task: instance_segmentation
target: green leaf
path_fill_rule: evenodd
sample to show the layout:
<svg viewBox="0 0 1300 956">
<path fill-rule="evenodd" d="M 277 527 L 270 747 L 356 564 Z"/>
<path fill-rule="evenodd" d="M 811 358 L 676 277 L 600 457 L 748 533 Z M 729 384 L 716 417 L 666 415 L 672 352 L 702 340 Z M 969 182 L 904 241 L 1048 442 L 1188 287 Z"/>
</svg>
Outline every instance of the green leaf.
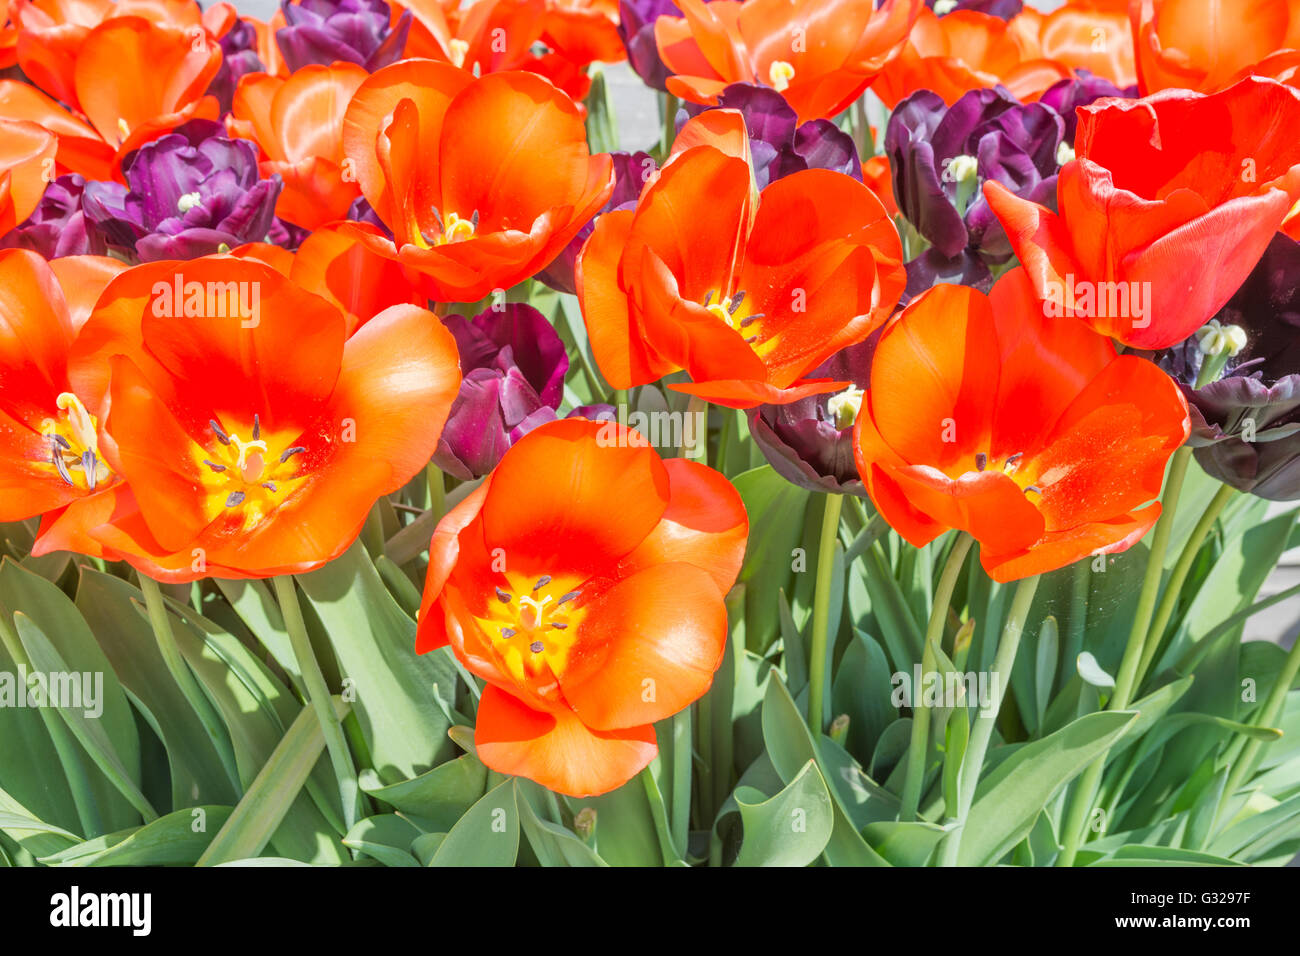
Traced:
<svg viewBox="0 0 1300 956">
<path fill-rule="evenodd" d="M 360 776 L 360 786 L 363 791 L 400 811 L 421 817 L 436 823 L 444 830 L 449 830 L 462 815 L 484 794 L 488 771 L 474 755 L 466 754 L 411 779 L 384 786 L 372 769 L 363 771 Z"/>
<path fill-rule="evenodd" d="M 122 579 L 83 567 L 76 598 L 77 605 L 124 688 L 163 743 L 170 769 L 173 808 L 194 804 L 233 805 L 239 796 L 223 771 L 220 758 L 199 721 L 167 669 L 147 620 L 132 603 L 141 593 Z"/>
<path fill-rule="evenodd" d="M 747 586 L 747 642 L 750 648 L 765 649 L 778 634 L 778 622 L 772 612 L 771 596 L 784 588 L 788 591 L 793 575 L 794 550 L 801 546 L 810 493 L 785 480 L 767 464 L 736 476 L 733 483 L 741 496 L 749 517 L 750 533 L 745 561 L 738 580 Z M 806 575 L 810 576 L 815 556 L 805 552 L 802 556 Z"/>
<path fill-rule="evenodd" d="M 101 866 L 189 866 L 195 863 L 210 843 L 212 829 L 224 826 L 233 810 L 228 806 L 202 806 L 175 811 L 144 826 L 90 840 L 62 852 L 41 858 L 42 863 L 48 865 Z"/>
<path fill-rule="evenodd" d="M 450 723 L 433 699 L 436 684 L 449 706 L 454 706 L 455 671 L 443 654 L 416 655 L 414 649 L 416 626 L 391 597 L 362 547 L 355 543 L 345 554 L 320 569 L 297 579 L 329 634 L 341 668 L 355 690 L 354 710 L 381 781 L 391 783 L 411 778 L 451 757 L 453 745 L 446 735 Z"/>
<path fill-rule="evenodd" d="M 959 855 L 959 865 L 983 866 L 997 862 L 1029 833 L 1039 812 L 1065 784 L 1070 781 L 1119 737 L 1136 717 L 1135 712 L 1113 711 L 1086 715 L 1047 737 L 1021 746 L 981 781 L 966 824 Z"/>
<path fill-rule="evenodd" d="M 864 763 L 869 760 L 884 730 L 900 716 L 891 702 L 893 687 L 890 677 L 891 673 L 884 651 L 873 638 L 856 630 L 834 673 L 832 696 L 833 713 L 847 714 L 850 719 L 846 749 Z"/>
<path fill-rule="evenodd" d="M 871 846 L 893 866 L 918 867 L 926 865 L 935 847 L 947 832 L 946 828 L 927 822 L 881 821 L 865 825 L 863 835 Z"/>
<path fill-rule="evenodd" d="M 533 851 L 542 865 L 548 867 L 608 867 L 607 863 L 590 847 L 569 830 L 553 822 L 540 818 L 524 793 L 520 791 L 520 782 L 516 781 L 516 801 L 523 831 Z"/>
<path fill-rule="evenodd" d="M 1092 862 L 1089 866 L 1100 867 L 1196 866 L 1241 866 L 1241 863 L 1221 856 L 1174 847 L 1142 845 L 1127 845 L 1122 847 L 1111 856 Z"/>
<path fill-rule="evenodd" d="M 417 867 L 421 865 L 411 851 L 414 842 L 423 832 L 407 820 L 396 814 L 381 814 L 359 820 L 343 839 L 344 844 L 368 855 L 389 867 Z"/>
<path fill-rule="evenodd" d="M 134 753 L 125 758 L 120 754 L 99 717 L 90 715 L 83 701 L 67 707 L 53 707 L 65 721 L 68 727 L 107 778 L 148 823 L 160 817 L 140 789 L 139 743 L 133 727 L 129 739 L 135 746 Z M 71 669 L 38 626 L 24 614 L 15 614 L 16 629 L 33 665 L 47 675 L 71 673 Z M 127 761 L 134 765 L 128 770 Z"/>
<path fill-rule="evenodd" d="M 519 848 L 520 829 L 519 812 L 514 780 L 507 780 L 490 791 L 474 804 L 446 835 L 428 865 L 438 867 L 509 867 L 515 864 Z"/>
<path fill-rule="evenodd" d="M 735 866 L 806 866 L 818 858 L 829 841 L 834 828 L 834 809 L 831 795 L 814 760 L 809 760 L 791 782 L 775 796 L 765 800 L 762 793 L 750 787 L 738 787 L 735 796 L 743 826 L 742 844 Z"/>
<path fill-rule="evenodd" d="M 199 865 L 215 865 L 222 862 L 257 856 L 266 845 L 291 808 L 291 799 L 302 788 L 324 749 L 324 737 L 321 726 L 312 708 L 304 708 L 278 745 L 224 825 L 199 860 Z M 348 706 L 335 697 L 332 702 L 340 719 L 348 713 Z"/>
<path fill-rule="evenodd" d="M 1115 679 L 1101 667 L 1090 652 L 1084 651 L 1079 654 L 1076 660 L 1076 670 L 1081 679 L 1092 686 L 1103 689 L 1113 688 L 1115 684 Z"/>
</svg>

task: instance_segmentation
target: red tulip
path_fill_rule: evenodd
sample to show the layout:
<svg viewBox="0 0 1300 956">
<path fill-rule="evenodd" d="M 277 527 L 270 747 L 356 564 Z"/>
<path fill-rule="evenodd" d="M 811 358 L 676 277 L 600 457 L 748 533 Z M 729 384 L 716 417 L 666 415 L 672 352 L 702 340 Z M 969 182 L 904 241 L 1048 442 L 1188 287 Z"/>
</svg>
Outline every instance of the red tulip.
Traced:
<svg viewBox="0 0 1300 956">
<path fill-rule="evenodd" d="M 1122 552 L 1142 537 L 1160 514 L 1158 496 L 1168 458 L 1189 436 L 1189 411 L 1178 387 L 1156 365 L 1132 355 L 1117 356 L 1111 343 L 1082 324 L 1045 318 L 1022 269 L 1016 269 L 996 283 L 989 298 L 966 286 L 939 285 L 918 297 L 884 330 L 876 349 L 855 435 L 857 466 L 879 512 L 908 542 L 921 547 L 951 528 L 968 532 L 980 542 L 981 563 L 994 580 L 1005 582 L 1060 568 L 1090 554 Z"/>
<path fill-rule="evenodd" d="M 985 194 L 1051 314 L 1074 314 L 1103 333 L 1135 348 L 1160 349 L 1183 341 L 1218 311 L 1248 275 L 1300 196 L 1300 140 L 1292 134 L 1300 125 L 1300 90 L 1254 77 L 1210 96 L 1173 89 L 1141 100 L 1103 100 L 1081 109 L 1076 142 L 1077 160 L 1062 167 L 1057 186 L 1058 213 L 1014 196 L 994 181 L 986 184 Z"/>
<path fill-rule="evenodd" d="M 728 635 L 724 596 L 740 572 L 749 526 L 738 492 L 720 473 L 686 459 L 661 460 L 639 435 L 616 424 L 569 419 L 542 425 L 515 443 L 485 482 L 442 520 L 433 536 L 416 648 L 420 654 L 448 644 L 465 667 L 489 683 L 479 703 L 475 742 L 478 757 L 492 770 L 527 777 L 555 791 L 577 796 L 598 795 L 624 784 L 657 754 L 653 724 L 688 706 L 709 689 Z"/>
</svg>

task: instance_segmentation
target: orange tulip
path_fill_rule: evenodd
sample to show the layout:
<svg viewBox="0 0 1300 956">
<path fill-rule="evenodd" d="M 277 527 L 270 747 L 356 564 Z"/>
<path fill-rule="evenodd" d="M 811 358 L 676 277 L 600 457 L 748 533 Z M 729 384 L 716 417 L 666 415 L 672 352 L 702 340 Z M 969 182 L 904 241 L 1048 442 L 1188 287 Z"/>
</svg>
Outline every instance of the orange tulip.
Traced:
<svg viewBox="0 0 1300 956">
<path fill-rule="evenodd" d="M 16 50 L 18 35 L 17 27 L 11 19 L 11 9 L 13 5 L 11 0 L 0 0 L 0 70 L 9 68 L 15 65 L 17 61 L 17 55 Z"/>
<path fill-rule="evenodd" d="M 1168 88 L 1184 88 L 1206 92 L 1215 91 L 1254 71 L 1251 66 L 1283 50 L 1300 49 L 1300 6 L 1292 0 L 1131 0 L 1130 11 L 1140 89 L 1145 94 Z"/>
<path fill-rule="evenodd" d="M 1072 0 L 1048 14 L 1037 14 L 1036 40 L 1042 57 L 1073 69 L 1084 69 L 1123 88 L 1131 86 L 1137 82 L 1133 41 L 1126 0 Z M 1012 22 L 1032 16 L 1032 12 L 1027 8 Z"/>
<path fill-rule="evenodd" d="M 34 211 L 53 176 L 57 140 L 53 133 L 33 123 L 0 119 L 0 235 L 6 233 L 22 222 Z"/>
<path fill-rule="evenodd" d="M 925 7 L 922 0 L 884 0 L 878 5 L 858 0 L 716 0 L 676 0 L 685 17 L 660 17 L 654 27 L 661 58 L 671 74 L 666 84 L 672 93 L 696 103 L 713 104 L 727 85 L 738 82 L 767 84 L 782 92 L 802 122 L 836 115 L 860 96 L 888 62 L 898 55 L 912 26 Z"/>
<path fill-rule="evenodd" d="M 45 93 L 14 80 L 0 80 L 0 106 L 6 117 L 39 123 L 59 136 L 58 166 L 94 179 L 120 178 L 120 162 L 128 153 L 193 118 L 217 119 L 218 107 L 215 98 L 203 95 L 221 63 L 221 49 L 200 26 L 187 28 L 155 23 L 138 16 L 117 16 L 93 28 L 77 46 L 72 73 L 72 94 L 48 88 Z M 80 115 L 75 115 L 54 100 L 73 94 Z"/>
<path fill-rule="evenodd" d="M 520 71 L 488 74 L 479 79 L 446 63 L 409 59 L 376 72 L 360 86 L 344 118 L 344 144 L 364 196 L 396 238 L 359 226 L 348 227 L 375 251 L 421 273 L 429 296 L 438 301 L 473 302 L 498 289 L 506 289 L 546 267 L 605 202 L 613 189 L 614 171 L 609 155 L 590 155 L 583 122 L 571 100 L 538 75 Z"/>
<path fill-rule="evenodd" d="M 75 64 L 83 45 L 93 29 L 109 19 L 132 16 L 175 27 L 188 34 L 195 30 L 200 36 L 205 27 L 205 18 L 223 16 L 229 4 L 216 4 L 206 16 L 194 0 L 13 0 L 11 11 L 17 30 L 16 52 L 18 64 L 29 79 L 51 95 L 74 109 L 80 108 L 75 77 Z"/>
<path fill-rule="evenodd" d="M 527 777 L 553 790 L 576 796 L 598 795 L 623 785 L 650 762 L 657 752 L 653 723 L 680 711 L 707 692 L 722 658 L 728 633 L 724 597 L 740 572 L 749 524 L 738 492 L 720 473 L 686 459 L 661 460 L 640 435 L 618 425 L 571 419 L 541 425 L 515 444 L 481 486 L 443 519 L 433 536 L 416 648 L 420 654 L 448 644 L 466 668 L 488 682 L 479 704 L 474 742 L 479 759 L 494 771 Z"/>
<path fill-rule="evenodd" d="M 919 89 L 930 89 L 951 106 L 962 94 L 974 89 L 1002 85 L 1023 101 L 1031 101 L 1056 82 L 1071 75 L 1069 67 L 1044 57 L 1035 29 L 1025 29 L 1027 21 L 1009 23 L 996 16 L 961 10 L 939 17 L 928 9 L 923 9 L 899 57 L 886 67 L 872 89 L 890 108 Z"/>
<path fill-rule="evenodd" d="M 617 388 L 630 388 L 685 369 L 695 381 L 671 387 L 734 408 L 795 401 L 804 396 L 843 387 L 847 383 L 802 381 L 802 377 L 836 351 L 866 338 L 891 312 L 905 285 L 900 239 L 883 205 L 867 187 L 847 175 L 819 169 L 797 172 L 773 182 L 759 194 L 754 191 L 743 117 L 731 110 L 708 111 L 682 128 L 670 160 L 644 190 L 635 209 L 602 214 L 577 261 L 578 294 L 595 356 L 606 379 Z"/>
<path fill-rule="evenodd" d="M 285 184 L 275 208 L 278 217 L 311 230 L 346 217 L 352 203 L 362 194 L 354 178 L 345 170 L 342 133 L 344 114 L 355 91 L 369 75 L 362 66 L 340 61 L 331 66 L 308 65 L 284 79 L 257 72 L 242 77 L 234 94 L 232 115 L 226 123 L 231 133 L 258 142 L 264 158 L 259 167 L 264 178 L 278 173 Z"/>
<path fill-rule="evenodd" d="M 1172 89 L 1141 100 L 1105 100 L 1080 109 L 1075 146 L 1078 158 L 1062 167 L 1057 183 L 1057 213 L 1015 196 L 995 181 L 985 184 L 985 195 L 1047 307 L 1058 315 L 1074 315 L 1125 344 L 1142 349 L 1160 349 L 1181 342 L 1211 318 L 1242 284 L 1300 196 L 1300 143 L 1291 132 L 1300 128 L 1300 90 L 1256 77 L 1209 96 Z"/>
<path fill-rule="evenodd" d="M 609 20 L 604 9 L 609 0 L 572 0 L 563 4 L 541 0 L 409 0 L 394 3 L 394 17 L 402 9 L 409 9 L 414 15 L 405 55 L 443 61 L 479 75 L 512 70 L 526 70 L 544 76 L 576 101 L 585 97 L 591 84 L 584 67 L 599 59 L 619 60 L 625 55 L 615 27 L 617 19 Z"/>
<path fill-rule="evenodd" d="M 95 257 L 69 257 L 58 260 L 59 275 L 36 253 L 13 249 L 0 251 L 0 522 L 18 521 L 43 514 L 106 491 L 120 481 L 101 453 L 103 419 L 91 414 L 69 379 L 67 360 L 80 321 L 84 321 L 83 295 L 93 298 L 109 277 Z M 79 298 L 71 309 L 64 288 Z"/>
<path fill-rule="evenodd" d="M 104 458 L 127 485 L 99 498 L 77 502 L 44 524 L 35 553 L 70 547 L 121 559 L 159 580 L 188 581 L 203 577 L 260 577 L 311 570 L 338 556 L 355 539 L 375 499 L 398 489 L 429 462 L 460 382 L 454 338 L 430 312 L 411 306 L 390 307 L 347 339 L 345 317 L 339 310 L 256 259 L 215 256 L 181 263 L 160 261 L 126 271 L 109 285 L 73 347 L 69 378 L 90 409 L 105 425 Z"/>
<path fill-rule="evenodd" d="M 876 508 L 902 537 L 919 548 L 951 528 L 968 532 L 980 542 L 981 563 L 994 581 L 1005 582 L 1060 568 L 1091 554 L 1121 552 L 1137 542 L 1160 516 L 1158 497 L 1168 457 L 1189 437 L 1188 407 L 1177 386 L 1155 364 L 1131 355 L 1117 356 L 1111 343 L 1080 324 L 1046 318 L 1022 269 L 1001 278 L 988 297 L 965 286 L 938 285 L 915 299 L 884 331 L 872 359 L 870 386 L 863 397 L 854 435 L 857 465 Z"/>
</svg>

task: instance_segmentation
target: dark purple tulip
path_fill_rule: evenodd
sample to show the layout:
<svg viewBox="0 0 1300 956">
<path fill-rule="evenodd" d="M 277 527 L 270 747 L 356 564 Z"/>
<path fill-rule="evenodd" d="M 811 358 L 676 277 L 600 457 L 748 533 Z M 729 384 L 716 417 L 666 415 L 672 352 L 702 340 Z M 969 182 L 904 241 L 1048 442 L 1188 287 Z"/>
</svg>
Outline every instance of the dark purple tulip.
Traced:
<svg viewBox="0 0 1300 956">
<path fill-rule="evenodd" d="M 490 473 L 513 443 L 539 425 L 555 419 L 563 396 L 563 383 L 569 364 L 566 348 L 557 333 L 538 310 L 526 304 L 508 304 L 501 310 L 488 309 L 471 320 L 455 314 L 442 320 L 457 340 L 463 379 L 433 460 L 444 471 L 464 481 Z"/>
<path fill-rule="evenodd" d="M 839 392 L 809 397 L 787 405 L 761 405 L 748 411 L 751 434 L 765 458 L 782 477 L 799 486 L 814 491 L 851 494 L 866 498 L 866 491 L 855 465 L 852 434 L 862 398 L 861 391 L 868 387 L 871 360 L 879 334 L 874 334 L 865 341 L 841 350 L 809 374 L 808 378 L 853 382 L 853 387 Z"/>
<path fill-rule="evenodd" d="M 288 68 L 293 72 L 309 64 L 331 65 L 334 61 L 345 61 L 360 65 L 373 72 L 400 59 L 404 50 L 412 18 L 410 10 L 403 11 L 395 27 L 391 23 L 391 8 L 385 0 L 303 0 L 299 3 L 281 0 L 281 10 L 288 25 L 276 31 L 276 40 Z"/>
<path fill-rule="evenodd" d="M 82 197 L 86 183 L 79 174 L 64 174 L 50 183 L 33 214 L 0 239 L 0 248 L 21 248 L 36 252 L 48 260 L 65 256 L 89 254 L 105 254 L 106 246 L 102 237 L 88 228 L 82 205 Z"/>
<path fill-rule="evenodd" d="M 1106 79 L 1093 75 L 1088 70 L 1076 69 L 1074 77 L 1061 80 L 1049 87 L 1041 96 L 1038 101 L 1059 113 L 1065 124 L 1063 140 L 1072 147 L 1077 129 L 1077 108 L 1088 105 L 1099 99 L 1107 97 L 1136 98 L 1139 90 L 1136 85 L 1121 89 Z"/>
<path fill-rule="evenodd" d="M 931 247 L 906 264 L 907 283 L 899 304 L 900 308 L 907 305 L 910 300 L 937 284 L 955 284 L 969 286 L 987 294 L 994 284 L 994 278 L 987 264 L 968 248 L 962 249 L 956 257 L 946 258 L 935 248 Z"/>
<path fill-rule="evenodd" d="M 231 111 L 233 95 L 239 80 L 246 74 L 266 71 L 257 51 L 257 34 L 253 26 L 246 20 L 237 19 L 232 27 L 219 41 L 222 51 L 222 60 L 220 68 L 209 86 L 208 93 L 216 97 L 223 113 Z"/>
<path fill-rule="evenodd" d="M 1300 500 L 1300 243 L 1279 232 L 1248 279 L 1214 319 L 1224 327 L 1235 326 L 1245 333 L 1245 347 L 1228 359 L 1220 378 L 1195 389 L 1194 385 L 1206 356 L 1196 336 L 1157 355 L 1157 361 L 1178 383 L 1188 401 L 1192 424 L 1191 444 L 1198 462 L 1208 474 L 1234 487 L 1271 500 Z"/>
<path fill-rule="evenodd" d="M 611 154 L 616 181 L 611 197 L 597 215 L 582 228 L 555 260 L 537 275 L 538 279 L 557 291 L 574 294 L 576 290 L 574 275 L 574 268 L 578 254 L 595 227 L 596 219 L 603 213 L 617 210 L 634 208 L 645 183 L 658 168 L 650 154 L 642 152 L 615 152 Z"/>
<path fill-rule="evenodd" d="M 654 25 L 658 17 L 664 15 L 680 18 L 683 14 L 672 0 L 620 0 L 618 31 L 628 54 L 629 65 L 647 85 L 660 91 L 666 92 L 666 79 L 671 74 L 661 59 L 654 36 Z"/>
<path fill-rule="evenodd" d="M 86 183 L 82 205 L 92 228 L 112 250 L 133 262 L 196 258 L 247 243 L 266 241 L 276 223 L 274 210 L 281 188 L 280 178 L 263 179 L 259 176 L 257 147 L 249 141 L 226 138 L 220 124 L 196 119 L 137 150 L 123 165 L 127 186 L 111 182 Z"/>
<path fill-rule="evenodd" d="M 981 193 L 984 182 L 995 179 L 1019 197 L 1053 207 L 1064 123 L 1053 109 L 1038 103 L 1022 104 L 1003 88 L 970 90 L 949 107 L 934 93 L 923 89 L 899 103 L 887 126 L 885 147 L 891 163 L 894 191 L 900 211 L 945 259 L 953 259 L 968 247 L 988 263 L 1002 263 L 1012 256 L 1011 244 Z"/>
<path fill-rule="evenodd" d="M 998 17 L 1004 20 L 1010 20 L 1021 12 L 1024 5 L 1023 0 L 927 0 L 927 5 L 940 16 L 957 11 L 973 11 Z"/>
<path fill-rule="evenodd" d="M 802 170 L 817 168 L 840 172 L 862 181 L 861 165 L 856 146 L 851 137 L 829 120 L 813 120 L 799 125 L 796 113 L 781 94 L 772 88 L 753 84 L 737 83 L 725 87 L 716 106 L 708 107 L 687 103 L 678 117 L 677 126 L 679 131 L 688 118 L 711 109 L 731 109 L 739 111 L 746 120 L 754 169 L 758 188 L 764 188 L 773 181 Z"/>
</svg>

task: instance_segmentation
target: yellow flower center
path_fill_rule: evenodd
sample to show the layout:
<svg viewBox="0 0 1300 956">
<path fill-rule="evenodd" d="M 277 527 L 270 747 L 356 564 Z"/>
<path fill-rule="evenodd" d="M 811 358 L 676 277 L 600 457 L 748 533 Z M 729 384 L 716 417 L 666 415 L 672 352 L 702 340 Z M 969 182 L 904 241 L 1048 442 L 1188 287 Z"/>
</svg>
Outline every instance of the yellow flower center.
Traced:
<svg viewBox="0 0 1300 956">
<path fill-rule="evenodd" d="M 79 398 L 70 392 L 60 393 L 56 400 L 59 417 L 44 419 L 40 431 L 48 439 L 50 455 L 49 465 L 66 484 L 89 491 L 108 482 L 113 476 L 111 469 L 100 457 L 97 439 L 97 419 L 89 413 Z"/>
<path fill-rule="evenodd" d="M 260 417 L 254 415 L 250 440 L 244 440 L 235 432 L 226 430 L 214 420 L 208 423 L 216 440 L 208 447 L 196 443 L 193 452 L 195 462 L 204 476 L 206 514 L 213 519 L 229 511 L 237 512 L 248 526 L 266 517 L 306 481 L 299 456 L 308 450 L 303 446 L 290 443 L 299 436 L 290 432 L 275 436 L 269 441 L 263 438 Z M 278 456 L 272 455 L 269 449 L 272 444 L 284 449 Z"/>
<path fill-rule="evenodd" d="M 580 579 L 571 575 L 555 577 L 546 573 L 536 578 L 508 572 L 504 581 L 487 599 L 488 611 L 476 620 L 499 665 L 524 688 L 542 697 L 550 696 L 558 689 L 558 677 L 563 673 L 576 640 L 576 632 L 582 618 Z"/>
<path fill-rule="evenodd" d="M 752 302 L 748 300 L 746 292 L 742 290 L 730 296 L 713 301 L 715 293 L 711 290 L 707 293 L 702 305 L 712 315 L 732 329 L 742 335 L 744 341 L 757 352 L 769 343 L 760 339 L 764 337 L 763 322 L 765 313 L 751 311 Z"/>
</svg>

